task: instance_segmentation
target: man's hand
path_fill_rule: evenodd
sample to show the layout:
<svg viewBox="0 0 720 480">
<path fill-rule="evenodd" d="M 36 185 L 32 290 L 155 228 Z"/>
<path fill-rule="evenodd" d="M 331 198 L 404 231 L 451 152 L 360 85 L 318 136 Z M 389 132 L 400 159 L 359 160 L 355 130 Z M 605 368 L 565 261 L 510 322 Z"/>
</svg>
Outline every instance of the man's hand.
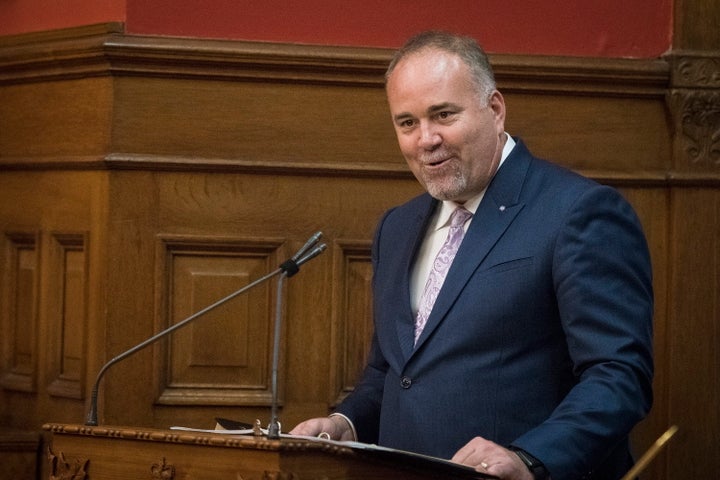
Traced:
<svg viewBox="0 0 720 480">
<path fill-rule="evenodd" d="M 475 437 L 457 452 L 450 461 L 475 468 L 477 471 L 495 476 L 503 480 L 534 480 L 531 472 L 518 456 L 513 452 L 481 437 Z"/>
<path fill-rule="evenodd" d="M 325 436 L 321 434 L 327 434 L 329 439 L 343 441 L 350 441 L 354 440 L 353 430 L 346 420 L 341 416 L 332 416 L 328 417 L 315 418 L 302 422 L 290 431 L 292 435 L 315 436 Z"/>
</svg>

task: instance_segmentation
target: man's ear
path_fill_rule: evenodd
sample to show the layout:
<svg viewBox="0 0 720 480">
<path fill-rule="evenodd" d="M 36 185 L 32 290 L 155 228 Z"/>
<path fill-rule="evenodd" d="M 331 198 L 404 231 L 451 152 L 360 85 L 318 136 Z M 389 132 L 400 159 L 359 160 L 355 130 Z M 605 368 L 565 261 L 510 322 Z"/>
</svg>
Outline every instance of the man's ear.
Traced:
<svg viewBox="0 0 720 480">
<path fill-rule="evenodd" d="M 493 112 L 495 116 L 495 121 L 498 122 L 500 127 L 505 128 L 505 99 L 499 91 L 495 90 L 490 94 L 490 100 L 488 101 L 488 105 Z"/>
<path fill-rule="evenodd" d="M 504 98 L 498 90 L 494 90 L 490 96 L 488 104 L 489 108 L 493 111 L 496 127 L 500 133 L 504 133 L 504 126 L 506 111 L 505 103 Z"/>
</svg>

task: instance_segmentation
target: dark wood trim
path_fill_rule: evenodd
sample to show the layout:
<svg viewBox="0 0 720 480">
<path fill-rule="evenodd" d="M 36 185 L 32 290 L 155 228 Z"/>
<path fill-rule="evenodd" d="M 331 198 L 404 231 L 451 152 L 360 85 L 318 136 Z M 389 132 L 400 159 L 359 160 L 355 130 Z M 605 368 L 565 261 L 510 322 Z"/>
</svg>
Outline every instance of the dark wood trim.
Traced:
<svg viewBox="0 0 720 480">
<path fill-rule="evenodd" d="M 385 67 L 393 52 L 389 49 L 319 46 L 127 35 L 121 23 L 109 23 L 0 38 L 0 85 L 53 81 L 98 76 L 132 76 L 256 82 L 303 83 L 383 88 Z M 718 57 L 704 52 L 674 52 L 660 59 L 616 59 L 507 55 L 493 55 L 499 86 L 504 92 L 534 95 L 602 96 L 665 101 L 676 126 L 676 163 L 671 169 L 648 172 L 582 172 L 603 182 L 639 186 L 677 185 L 682 186 L 718 186 L 720 175 L 716 168 L 688 168 L 684 152 L 692 150 L 699 141 L 681 135 L 682 121 L 696 120 L 700 114 L 691 107 L 696 97 L 717 106 Z M 151 155 L 135 153 L 110 153 L 106 155 L 18 158 L 0 157 L 0 170 L 75 169 L 151 169 L 185 171 L 203 170 L 212 171 L 240 170 L 252 173 L 338 175 L 403 178 L 410 176 L 403 163 L 318 163 L 296 162 L 291 159 L 272 161 Z M 713 150 L 704 143 L 701 148 Z"/>
<path fill-rule="evenodd" d="M 385 69 L 392 55 L 392 49 L 322 46 L 128 35 L 122 33 L 122 24 L 110 23 L 48 32 L 34 33 L 0 38 L 0 84 L 55 80 L 91 76 L 116 75 L 165 76 L 248 81 L 383 86 Z M 533 93 L 604 94 L 623 96 L 662 97 L 669 82 L 669 67 L 664 59 L 639 60 L 515 55 L 491 55 L 498 81 L 504 90 Z"/>
<path fill-rule="evenodd" d="M 403 163 L 374 163 L 370 164 L 352 163 L 319 163 L 277 160 L 271 162 L 228 158 L 207 158 L 129 154 L 110 154 L 106 156 L 90 157 L 83 156 L 56 158 L 46 160 L 34 158 L 0 158 L 0 171 L 37 170 L 136 170 L 190 172 L 197 171 L 217 173 L 236 173 L 282 175 L 306 175 L 332 177 L 348 176 L 353 177 L 411 179 L 412 174 Z M 697 173 L 669 171 L 640 171 L 632 172 L 622 171 L 575 169 L 581 174 L 606 184 L 644 188 L 669 187 L 720 187 L 720 172 Z"/>
</svg>

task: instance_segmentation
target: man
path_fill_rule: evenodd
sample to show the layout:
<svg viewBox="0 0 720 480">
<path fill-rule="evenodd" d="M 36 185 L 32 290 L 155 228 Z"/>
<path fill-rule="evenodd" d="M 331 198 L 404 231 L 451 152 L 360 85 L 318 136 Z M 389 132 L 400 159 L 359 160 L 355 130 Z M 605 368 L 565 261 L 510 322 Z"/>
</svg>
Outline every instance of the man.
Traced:
<svg viewBox="0 0 720 480">
<path fill-rule="evenodd" d="M 484 52 L 471 39 L 430 31 L 413 38 L 396 54 L 386 74 L 386 93 L 400 148 L 412 172 L 428 192 L 386 213 L 379 224 L 373 244 L 375 330 L 367 367 L 355 389 L 330 417 L 308 420 L 295 427 L 293 434 L 317 435 L 324 432 L 333 439 L 362 441 L 447 458 L 503 479 L 618 479 L 632 466 L 627 434 L 647 414 L 652 402 L 652 294 L 650 261 L 644 234 L 633 210 L 617 191 L 532 156 L 523 143 L 504 133 L 505 105 Z M 447 227 L 452 211 L 462 206 L 466 217 Z M 461 244 L 456 252 L 442 244 L 450 229 L 448 244 Z M 435 301 L 426 299 L 432 290 L 440 290 Z M 443 262 L 451 266 L 442 280 Z"/>
</svg>

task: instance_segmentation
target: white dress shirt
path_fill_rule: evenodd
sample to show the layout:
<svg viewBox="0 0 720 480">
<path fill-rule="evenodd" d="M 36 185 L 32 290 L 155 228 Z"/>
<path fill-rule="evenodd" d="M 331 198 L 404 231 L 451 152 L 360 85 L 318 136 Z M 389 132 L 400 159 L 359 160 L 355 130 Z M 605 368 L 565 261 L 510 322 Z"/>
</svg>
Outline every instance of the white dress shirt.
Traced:
<svg viewBox="0 0 720 480">
<path fill-rule="evenodd" d="M 460 205 L 451 201 L 442 201 L 431 219 L 422 244 L 419 250 L 416 262 L 411 276 L 410 291 L 411 304 L 413 315 L 417 315 L 420 298 L 431 269 L 433 261 L 446 239 L 450 223 L 451 213 Z M 485 189 L 481 193 L 462 204 L 467 210 L 474 214 L 485 193 Z M 506 133 L 507 138 L 502 153 L 499 168 L 515 146 L 515 141 Z M 473 220 L 472 216 L 464 225 L 465 232 Z"/>
</svg>

